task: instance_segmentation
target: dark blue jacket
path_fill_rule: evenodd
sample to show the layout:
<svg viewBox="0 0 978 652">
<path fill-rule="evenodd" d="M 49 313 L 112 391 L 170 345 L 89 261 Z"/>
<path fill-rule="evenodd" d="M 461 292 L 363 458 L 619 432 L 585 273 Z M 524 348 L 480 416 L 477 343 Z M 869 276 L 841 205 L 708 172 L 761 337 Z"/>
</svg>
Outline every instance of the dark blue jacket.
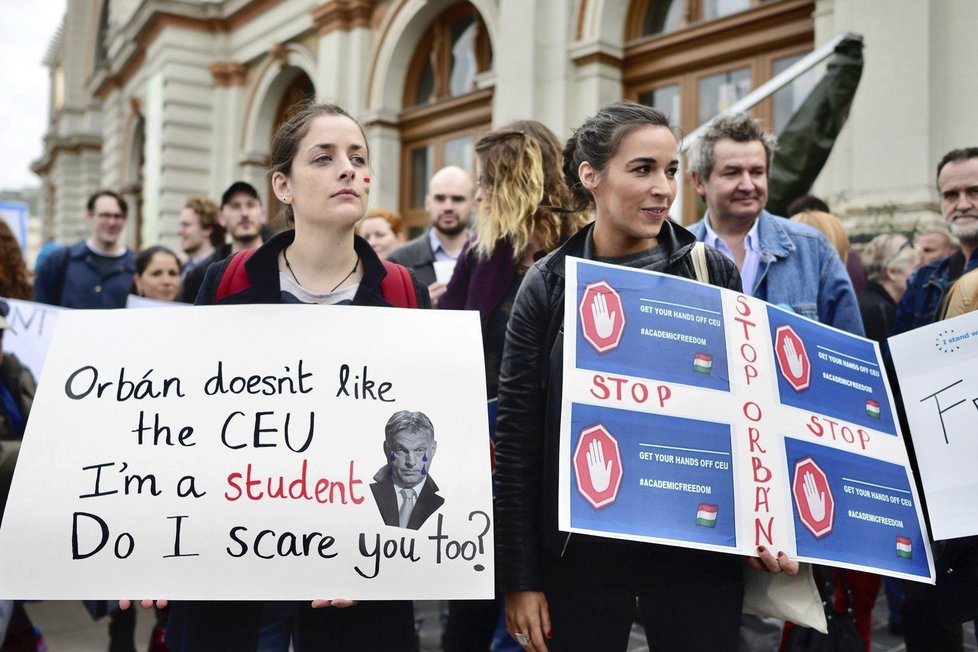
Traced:
<svg viewBox="0 0 978 652">
<path fill-rule="evenodd" d="M 34 289 L 36 301 L 63 307 L 89 309 L 124 308 L 135 274 L 135 254 L 129 249 L 103 275 L 94 259 L 94 255 L 83 240 L 68 247 L 60 248 L 46 257 L 37 273 Z"/>
<path fill-rule="evenodd" d="M 907 289 L 897 307 L 895 326 L 890 335 L 902 333 L 934 322 L 943 297 L 951 283 L 965 272 L 978 267 L 978 249 L 971 256 L 965 269 L 964 255 L 960 251 L 950 256 L 928 264 L 915 271 L 908 280 Z"/>
</svg>

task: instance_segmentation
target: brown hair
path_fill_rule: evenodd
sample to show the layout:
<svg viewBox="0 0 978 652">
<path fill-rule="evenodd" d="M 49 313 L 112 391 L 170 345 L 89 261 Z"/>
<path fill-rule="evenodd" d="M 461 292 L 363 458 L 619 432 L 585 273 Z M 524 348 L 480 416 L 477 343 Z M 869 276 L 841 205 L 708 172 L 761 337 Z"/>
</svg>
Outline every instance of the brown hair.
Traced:
<svg viewBox="0 0 978 652">
<path fill-rule="evenodd" d="M 841 260 L 845 263 L 850 245 L 847 231 L 839 219 L 829 213 L 818 211 L 804 211 L 794 215 L 790 219 L 812 227 L 824 234 L 838 254 Z"/>
<path fill-rule="evenodd" d="M 214 247 L 218 247 L 225 243 L 226 236 L 226 232 L 223 226 L 219 223 L 217 219 L 219 208 L 215 201 L 206 197 L 189 197 L 186 201 L 184 207 L 193 210 L 198 217 L 201 229 L 211 229 L 209 240 Z"/>
<path fill-rule="evenodd" d="M 395 236 L 401 237 L 406 233 L 402 218 L 397 214 L 388 210 L 380 208 L 376 208 L 368 211 L 360 221 L 357 226 L 358 233 L 364 221 L 373 218 L 379 218 L 383 219 L 387 222 Z"/>
<path fill-rule="evenodd" d="M 0 219 L 0 296 L 13 299 L 29 300 L 33 299 L 33 288 L 28 279 L 28 273 L 21 249 L 13 233 L 4 221 Z"/>
<path fill-rule="evenodd" d="M 474 147 L 481 167 L 479 184 L 485 196 L 477 208 L 475 251 L 480 257 L 487 258 L 500 240 L 508 240 L 512 246 L 515 259 L 519 260 L 527 253 L 532 241 L 544 251 L 550 251 L 585 224 L 587 217 L 579 212 L 565 213 L 552 211 L 550 207 L 567 207 L 573 203 L 573 198 L 561 174 L 561 147 L 556 135 L 540 122 L 528 120 L 514 122 L 481 138 Z"/>
<path fill-rule="evenodd" d="M 367 148 L 367 158 L 369 162 L 369 145 L 362 125 L 342 108 L 333 104 L 308 102 L 298 106 L 287 120 L 275 131 L 268 159 L 268 172 L 269 178 L 278 171 L 287 177 L 291 175 L 292 164 L 295 158 L 299 144 L 308 132 L 310 123 L 316 118 L 323 116 L 341 116 L 352 120 L 360 130 Z M 290 227 L 294 226 L 294 213 L 291 206 L 286 205 L 283 209 L 282 216 L 284 223 Z"/>
</svg>

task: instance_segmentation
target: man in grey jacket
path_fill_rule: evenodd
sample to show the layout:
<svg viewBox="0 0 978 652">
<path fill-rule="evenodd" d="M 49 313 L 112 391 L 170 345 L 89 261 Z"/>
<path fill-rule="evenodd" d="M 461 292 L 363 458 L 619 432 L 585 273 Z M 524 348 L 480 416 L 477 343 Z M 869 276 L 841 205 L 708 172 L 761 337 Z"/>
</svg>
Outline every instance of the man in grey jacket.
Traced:
<svg viewBox="0 0 978 652">
<path fill-rule="evenodd" d="M 447 288 L 447 279 L 438 279 L 435 269 L 435 263 L 441 261 L 455 261 L 468 241 L 469 235 L 468 229 L 474 208 L 474 186 L 471 176 L 462 168 L 450 166 L 441 169 L 432 176 L 425 199 L 425 209 L 431 219 L 431 227 L 420 236 L 399 247 L 389 257 L 390 261 L 407 267 L 413 271 L 417 279 L 428 288 L 433 306 L 437 306 L 437 301 Z"/>
</svg>

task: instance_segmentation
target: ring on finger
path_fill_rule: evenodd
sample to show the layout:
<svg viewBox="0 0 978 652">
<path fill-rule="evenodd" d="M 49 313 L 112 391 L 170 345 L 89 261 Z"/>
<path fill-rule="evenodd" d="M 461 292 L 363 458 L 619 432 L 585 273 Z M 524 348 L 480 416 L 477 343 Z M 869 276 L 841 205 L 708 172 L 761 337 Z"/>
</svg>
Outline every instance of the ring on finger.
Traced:
<svg viewBox="0 0 978 652">
<path fill-rule="evenodd" d="M 530 638 L 527 634 L 521 633 L 514 633 L 513 636 L 517 643 L 523 647 L 529 646 L 530 642 Z"/>
</svg>

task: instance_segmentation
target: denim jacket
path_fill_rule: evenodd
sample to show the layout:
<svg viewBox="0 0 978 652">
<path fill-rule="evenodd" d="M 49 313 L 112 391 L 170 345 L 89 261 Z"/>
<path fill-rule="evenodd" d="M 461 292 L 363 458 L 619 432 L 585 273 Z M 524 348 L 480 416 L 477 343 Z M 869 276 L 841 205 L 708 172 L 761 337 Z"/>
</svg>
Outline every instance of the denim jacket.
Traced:
<svg viewBox="0 0 978 652">
<path fill-rule="evenodd" d="M 775 305 L 784 304 L 799 314 L 848 332 L 862 336 L 864 331 L 856 297 L 845 267 L 835 250 L 821 233 L 811 227 L 762 211 L 758 217 L 761 258 L 755 286 L 751 295 Z M 700 240 L 705 239 L 705 225 L 702 220 L 688 228 Z"/>
<path fill-rule="evenodd" d="M 907 288 L 897 307 L 896 320 L 892 335 L 898 334 L 918 327 L 931 324 L 935 321 L 943 297 L 949 287 L 963 272 L 978 268 L 978 250 L 975 250 L 965 266 L 964 256 L 960 251 L 950 256 L 922 266 L 911 275 L 907 283 Z"/>
</svg>

